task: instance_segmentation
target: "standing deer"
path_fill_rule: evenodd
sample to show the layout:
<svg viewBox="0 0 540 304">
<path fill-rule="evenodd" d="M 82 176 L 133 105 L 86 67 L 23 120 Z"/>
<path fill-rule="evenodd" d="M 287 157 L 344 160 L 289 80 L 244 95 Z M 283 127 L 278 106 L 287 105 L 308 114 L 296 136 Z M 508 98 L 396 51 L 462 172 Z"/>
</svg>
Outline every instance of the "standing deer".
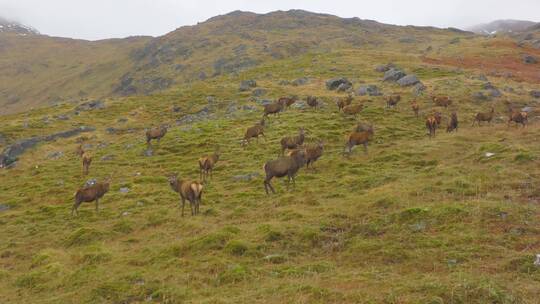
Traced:
<svg viewBox="0 0 540 304">
<path fill-rule="evenodd" d="M 84 187 L 77 190 L 75 197 L 75 201 L 72 210 L 71 214 L 73 217 L 74 213 L 78 216 L 78 209 L 81 203 L 86 202 L 90 202 L 95 201 L 95 208 L 97 213 L 99 210 L 99 199 L 105 195 L 109 190 L 111 177 L 104 182 L 98 182 L 93 185 Z"/>
<path fill-rule="evenodd" d="M 220 153 L 219 146 L 214 153 L 213 155 L 201 157 L 198 162 L 199 162 L 200 174 L 200 178 L 204 183 L 208 177 L 212 177 L 213 168 L 218 161 L 220 157 Z"/>
<path fill-rule="evenodd" d="M 289 156 L 284 156 L 277 159 L 266 162 L 263 168 L 265 172 L 266 176 L 265 175 L 264 185 L 267 196 L 269 193 L 268 188 L 274 193 L 276 192 L 271 184 L 272 178 L 276 177 L 280 178 L 281 177 L 288 176 L 287 190 L 291 181 L 293 182 L 293 187 L 295 184 L 295 177 L 298 171 L 306 162 L 306 157 L 305 152 L 303 149 Z"/>
<path fill-rule="evenodd" d="M 183 218 L 184 214 L 184 210 L 185 202 L 187 199 L 190 203 L 191 215 L 193 216 L 199 213 L 199 206 L 201 201 L 203 186 L 201 183 L 195 181 L 183 180 L 178 180 L 178 174 L 174 174 L 170 176 L 169 175 L 168 180 L 170 185 L 173 191 L 179 193 L 181 200 L 181 209 L 182 207 L 181 215 Z"/>
<path fill-rule="evenodd" d="M 344 154 L 348 149 L 348 153 L 351 154 L 352 152 L 353 147 L 357 145 L 363 145 L 365 154 L 369 153 L 368 152 L 367 147 L 369 142 L 373 138 L 374 130 L 373 132 L 373 127 L 370 125 L 368 129 L 365 131 L 357 132 L 356 130 L 349 134 L 347 141 L 344 148 Z"/>
<path fill-rule="evenodd" d="M 477 123 L 479 127 L 481 124 L 481 122 L 486 121 L 489 123 L 491 123 L 491 122 L 494 117 L 494 108 L 492 107 L 490 112 L 484 113 L 480 112 L 475 115 L 472 126 L 476 123 Z"/>
<path fill-rule="evenodd" d="M 280 142 L 281 146 L 281 155 L 284 155 L 285 150 L 288 149 L 295 149 L 303 144 L 305 137 L 305 135 L 304 128 L 300 128 L 299 131 L 299 136 L 287 137 L 282 138 Z"/>
<path fill-rule="evenodd" d="M 166 134 L 168 129 L 168 125 L 162 125 L 159 127 L 154 127 L 150 129 L 146 132 L 146 141 L 147 145 L 150 145 L 152 139 L 156 139 L 159 143 L 161 138 L 163 138 Z"/>
<path fill-rule="evenodd" d="M 435 113 L 435 114 L 427 118 L 426 122 L 426 126 L 429 132 L 429 134 L 430 138 L 435 136 L 436 130 L 440 124 L 441 122 L 442 117 L 440 113 L 438 112 Z"/>
<path fill-rule="evenodd" d="M 83 156 L 82 154 L 82 159 L 83 175 L 88 175 L 90 166 L 92 161 L 92 157 L 88 152 L 84 152 Z"/>
</svg>

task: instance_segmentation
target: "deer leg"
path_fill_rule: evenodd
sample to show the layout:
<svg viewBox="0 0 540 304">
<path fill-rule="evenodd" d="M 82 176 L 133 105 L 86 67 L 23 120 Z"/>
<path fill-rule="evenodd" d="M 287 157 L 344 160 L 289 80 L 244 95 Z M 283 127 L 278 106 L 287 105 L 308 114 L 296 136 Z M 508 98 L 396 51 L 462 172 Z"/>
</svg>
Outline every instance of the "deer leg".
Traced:
<svg viewBox="0 0 540 304">
<path fill-rule="evenodd" d="M 181 216 L 184 217 L 184 210 L 185 204 L 185 200 L 182 196 L 181 198 L 181 208 L 182 208 L 181 212 Z"/>
<path fill-rule="evenodd" d="M 191 213 L 192 216 L 195 215 L 194 210 L 194 203 L 191 199 L 190 201 L 190 205 Z"/>
<path fill-rule="evenodd" d="M 368 154 L 367 146 L 367 142 L 363 144 L 364 148 L 365 155 L 366 154 Z"/>
<path fill-rule="evenodd" d="M 96 199 L 96 205 L 95 203 L 96 212 L 99 212 L 99 199 Z"/>
<path fill-rule="evenodd" d="M 75 202 L 72 208 L 71 215 L 73 216 L 75 212 L 78 216 L 78 210 L 77 210 L 79 206 L 79 203 L 76 202 L 76 204 Z"/>
</svg>

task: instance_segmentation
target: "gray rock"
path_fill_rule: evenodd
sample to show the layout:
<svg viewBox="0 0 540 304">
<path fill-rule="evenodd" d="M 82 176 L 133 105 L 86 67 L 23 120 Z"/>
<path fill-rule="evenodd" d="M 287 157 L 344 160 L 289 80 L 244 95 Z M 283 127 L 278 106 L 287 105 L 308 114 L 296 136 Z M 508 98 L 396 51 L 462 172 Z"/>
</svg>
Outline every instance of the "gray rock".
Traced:
<svg viewBox="0 0 540 304">
<path fill-rule="evenodd" d="M 479 91 L 480 92 L 477 92 L 473 94 L 473 98 L 478 100 L 483 101 L 488 100 L 488 98 L 483 92 Z"/>
<path fill-rule="evenodd" d="M 507 86 L 506 85 L 503 89 L 504 91 L 509 93 L 513 93 L 515 92 L 514 88 Z"/>
<path fill-rule="evenodd" d="M 486 81 L 487 83 L 488 79 L 484 74 L 481 74 L 475 77 L 475 78 L 481 81 Z"/>
<path fill-rule="evenodd" d="M 394 64 L 390 63 L 385 65 L 380 65 L 375 68 L 375 71 L 383 73 L 397 67 Z"/>
<path fill-rule="evenodd" d="M 193 114 L 189 114 L 184 116 L 176 121 L 177 126 L 178 125 L 187 124 L 199 121 L 201 121 L 209 119 L 210 115 L 210 108 L 208 107 L 204 107 L 203 109 Z"/>
<path fill-rule="evenodd" d="M 351 88 L 352 90 L 352 84 L 350 83 L 343 83 L 339 85 L 337 89 L 338 92 L 345 92 L 350 90 Z"/>
<path fill-rule="evenodd" d="M 530 112 L 534 111 L 534 108 L 529 106 L 527 106 L 523 108 L 520 110 L 523 112 L 531 113 Z"/>
<path fill-rule="evenodd" d="M 4 145 L 5 143 L 6 145 L 6 139 L 4 135 L 0 133 L 0 146 Z"/>
<path fill-rule="evenodd" d="M 4 204 L 0 204 L 0 212 L 6 211 L 10 209 L 10 206 Z"/>
<path fill-rule="evenodd" d="M 383 78 L 383 81 L 387 82 L 388 81 L 397 81 L 402 78 L 406 76 L 406 75 L 403 71 L 396 69 L 390 69 L 389 71 L 385 72 L 385 74 Z"/>
<path fill-rule="evenodd" d="M 308 108 L 308 106 L 306 102 L 302 100 L 295 102 L 292 106 L 291 104 L 291 108 L 295 109 L 299 109 L 302 110 Z"/>
<path fill-rule="evenodd" d="M 416 75 L 408 75 L 401 78 L 397 81 L 400 86 L 411 86 L 416 84 L 420 82 Z"/>
<path fill-rule="evenodd" d="M 291 85 L 296 86 L 301 86 L 307 84 L 309 81 L 309 79 L 305 77 L 300 78 L 296 79 L 291 82 Z"/>
<path fill-rule="evenodd" d="M 56 160 L 62 157 L 65 154 L 61 151 L 54 151 L 56 152 L 52 152 L 47 155 L 47 159 L 52 159 Z"/>
<path fill-rule="evenodd" d="M 113 127 L 109 127 L 105 129 L 108 134 L 116 134 L 117 131 L 118 130 Z"/>
<path fill-rule="evenodd" d="M 419 96 L 423 95 L 423 94 L 427 88 L 426 87 L 423 83 L 419 82 L 413 87 L 412 92 L 415 96 Z"/>
<path fill-rule="evenodd" d="M 346 85 L 352 86 L 352 84 L 347 78 L 341 77 L 337 77 L 326 81 L 326 86 L 328 90 L 335 90 L 343 84 L 348 84 Z"/>
<path fill-rule="evenodd" d="M 119 123 L 125 123 L 129 120 L 126 118 L 120 118 L 116 121 Z"/>
<path fill-rule="evenodd" d="M 181 112 L 181 107 L 179 106 L 173 106 L 172 111 L 172 112 L 177 113 Z"/>
<path fill-rule="evenodd" d="M 372 96 L 381 96 L 382 94 L 379 89 L 376 85 L 363 85 L 358 88 L 356 94 L 359 96 L 367 96 L 365 95 Z"/>
<path fill-rule="evenodd" d="M 259 178 L 260 176 L 260 174 L 256 172 L 252 173 L 251 173 L 243 175 L 237 175 L 232 177 L 233 180 L 235 181 L 239 181 L 248 182 L 256 178 Z"/>
<path fill-rule="evenodd" d="M 126 187 L 122 187 L 118 190 L 122 193 L 127 193 L 131 190 L 130 189 Z"/>
<path fill-rule="evenodd" d="M 456 44 L 460 43 L 460 39 L 461 38 L 457 37 L 452 39 L 448 42 L 451 44 Z"/>
<path fill-rule="evenodd" d="M 257 84 L 255 80 L 245 80 L 241 82 L 239 89 L 241 91 L 247 91 L 257 86 Z"/>
<path fill-rule="evenodd" d="M 252 91 L 252 96 L 259 97 L 265 95 L 266 95 L 267 91 L 266 90 L 261 88 L 258 88 Z"/>
<path fill-rule="evenodd" d="M 143 153 L 144 156 L 149 157 L 153 156 L 153 150 L 151 149 L 146 149 Z"/>
<path fill-rule="evenodd" d="M 242 108 L 243 111 L 253 112 L 254 111 L 257 109 L 255 106 L 251 105 L 243 105 Z"/>
<path fill-rule="evenodd" d="M 271 100 L 265 99 L 256 99 L 255 102 L 260 105 L 264 106 L 265 105 L 271 104 L 272 102 Z"/>
<path fill-rule="evenodd" d="M 70 119 L 68 115 L 62 114 L 53 116 L 55 119 L 60 120 L 64 120 L 62 121 L 68 120 Z"/>
<path fill-rule="evenodd" d="M 417 40 L 413 37 L 403 37 L 398 40 L 401 43 L 415 43 L 416 41 Z"/>
<path fill-rule="evenodd" d="M 496 88 L 491 82 L 487 82 L 483 84 L 483 89 L 486 90 L 492 89 L 496 89 Z"/>
<path fill-rule="evenodd" d="M 487 92 L 490 97 L 501 97 L 502 95 L 502 93 L 496 88 L 491 88 L 493 89 L 488 89 Z"/>
<path fill-rule="evenodd" d="M 536 90 L 534 90 L 530 92 L 530 95 L 535 98 L 540 98 L 540 91 Z"/>
<path fill-rule="evenodd" d="M 86 102 L 81 104 L 74 109 L 77 111 L 87 111 L 97 109 L 101 109 L 105 108 L 105 104 L 100 100 L 94 100 L 92 101 Z"/>
<path fill-rule="evenodd" d="M 282 86 L 285 86 L 290 84 L 291 83 L 287 80 L 280 80 L 278 84 Z"/>
<path fill-rule="evenodd" d="M 227 107 L 226 112 L 227 114 L 231 114 L 236 113 L 239 109 L 239 107 L 237 103 L 233 102 L 234 103 L 230 103 Z"/>
<path fill-rule="evenodd" d="M 216 98 L 213 96 L 208 96 L 206 97 L 207 103 L 212 104 L 216 102 Z"/>
<path fill-rule="evenodd" d="M 534 64 L 538 63 L 538 59 L 535 57 L 531 55 L 524 55 L 523 58 L 523 62 L 527 64 Z"/>
</svg>

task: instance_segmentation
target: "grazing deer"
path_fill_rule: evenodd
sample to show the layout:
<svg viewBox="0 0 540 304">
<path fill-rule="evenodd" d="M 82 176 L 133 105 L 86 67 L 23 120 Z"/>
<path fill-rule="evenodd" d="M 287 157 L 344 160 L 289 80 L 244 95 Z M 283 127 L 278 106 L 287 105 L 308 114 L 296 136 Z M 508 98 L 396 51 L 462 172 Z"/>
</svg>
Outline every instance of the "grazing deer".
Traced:
<svg viewBox="0 0 540 304">
<path fill-rule="evenodd" d="M 242 144 L 243 145 L 249 144 L 251 138 L 256 138 L 257 142 L 258 142 L 259 135 L 266 139 L 264 133 L 265 119 L 263 118 L 260 122 L 253 126 L 247 129 L 243 139 Z"/>
<path fill-rule="evenodd" d="M 97 213 L 99 210 L 99 199 L 103 197 L 109 190 L 111 177 L 104 182 L 98 182 L 93 185 L 84 187 L 77 190 L 75 197 L 75 202 L 72 208 L 71 214 L 73 217 L 74 213 L 78 216 L 78 209 L 81 203 L 86 202 L 90 202 L 95 201 L 95 208 Z"/>
<path fill-rule="evenodd" d="M 393 95 L 387 96 L 385 97 L 386 101 L 386 107 L 388 108 L 392 108 L 396 106 L 401 99 L 401 96 L 396 94 L 397 95 Z"/>
<path fill-rule="evenodd" d="M 218 161 L 220 157 L 220 153 L 219 146 L 214 153 L 213 155 L 201 157 L 198 162 L 199 162 L 200 172 L 200 178 L 204 183 L 208 177 L 212 177 L 213 168 Z"/>
<path fill-rule="evenodd" d="M 156 139 L 159 143 L 161 138 L 163 138 L 166 134 L 168 129 L 168 125 L 162 125 L 158 127 L 154 127 L 150 129 L 146 132 L 146 141 L 147 145 L 150 145 L 151 141 L 151 140 Z"/>
<path fill-rule="evenodd" d="M 284 110 L 288 108 L 292 105 L 297 101 L 297 97 L 293 96 L 295 97 L 283 97 L 279 98 L 277 102 L 283 105 Z"/>
<path fill-rule="evenodd" d="M 304 128 L 300 128 L 299 131 L 299 136 L 287 137 L 282 138 L 280 142 L 281 144 L 281 155 L 284 155 L 285 150 L 288 149 L 295 149 L 303 144 L 305 137 L 305 135 Z"/>
<path fill-rule="evenodd" d="M 435 136 L 436 130 L 440 124 L 442 119 L 441 113 L 437 112 L 435 114 L 427 118 L 426 122 L 426 126 L 429 132 L 429 134 L 430 138 Z"/>
<path fill-rule="evenodd" d="M 88 175 L 89 171 L 89 168 L 91 164 L 92 160 L 92 156 L 87 152 L 85 152 L 82 156 L 82 163 L 83 171 L 83 175 Z"/>
<path fill-rule="evenodd" d="M 203 186 L 201 183 L 195 181 L 183 180 L 178 180 L 178 174 L 174 174 L 170 176 L 169 175 L 168 180 L 170 185 L 173 191 L 179 193 L 181 200 L 181 209 L 182 207 L 181 215 L 183 218 L 184 212 L 185 200 L 188 200 L 190 203 L 191 215 L 193 216 L 199 213 L 199 206 L 201 201 Z"/>
<path fill-rule="evenodd" d="M 306 169 L 307 167 L 308 169 L 311 164 L 312 169 L 315 161 L 316 161 L 323 155 L 324 145 L 322 141 L 320 141 L 316 144 L 309 145 L 305 148 L 306 160 Z"/>
<path fill-rule="evenodd" d="M 266 176 L 265 175 L 264 185 L 267 196 L 269 193 L 268 188 L 274 193 L 276 192 L 271 184 L 272 178 L 276 177 L 280 178 L 281 177 L 288 176 L 287 190 L 292 179 L 293 185 L 294 187 L 295 183 L 295 177 L 298 171 L 306 162 L 306 156 L 305 151 L 302 149 L 297 152 L 289 156 L 284 156 L 277 159 L 266 162 L 263 168 L 265 172 Z"/>
<path fill-rule="evenodd" d="M 352 152 L 353 147 L 357 145 L 362 145 L 364 146 L 364 150 L 367 155 L 368 152 L 367 147 L 369 142 L 373 137 L 374 131 L 372 126 L 368 126 L 370 127 L 365 131 L 361 131 L 361 132 L 354 131 L 350 133 L 347 139 L 347 141 L 344 148 L 344 153 L 348 151 L 349 154 L 353 153 Z"/>
<path fill-rule="evenodd" d="M 306 103 L 312 108 L 317 108 L 319 106 L 319 102 L 317 98 L 317 97 L 312 96 L 308 96 L 306 100 Z"/>
<path fill-rule="evenodd" d="M 343 98 L 342 97 L 338 97 L 336 100 L 336 104 L 338 108 L 338 111 L 342 111 L 344 107 L 345 107 L 351 104 L 353 100 L 353 98 L 352 94 L 348 94 L 348 96 Z"/>
<path fill-rule="evenodd" d="M 344 107 L 343 109 L 343 113 L 346 115 L 357 116 L 363 109 L 363 105 L 361 102 L 360 104 L 350 105 Z"/>
<path fill-rule="evenodd" d="M 491 122 L 494 117 L 494 108 L 492 107 L 490 112 L 484 113 L 480 112 L 476 114 L 473 121 L 472 125 L 473 127 L 476 122 L 480 127 L 482 121 L 487 121 L 488 123 L 492 123 Z"/>
<path fill-rule="evenodd" d="M 452 103 L 452 101 L 450 97 L 448 96 L 432 96 L 432 99 L 435 105 L 445 107 L 445 108 L 451 105 Z"/>
<path fill-rule="evenodd" d="M 456 131 L 457 133 L 458 127 L 458 119 L 456 111 L 451 114 L 451 118 L 449 123 L 447 126 L 447 130 L 446 128 L 447 133 L 449 133 L 453 131 Z"/>
<path fill-rule="evenodd" d="M 80 146 L 79 144 L 75 152 L 77 156 L 81 157 L 83 156 L 85 152 L 83 148 L 83 144 L 81 142 Z"/>
<path fill-rule="evenodd" d="M 279 117 L 279 113 L 283 111 L 284 107 L 284 104 L 277 102 L 269 104 L 265 105 L 264 104 L 264 108 L 263 119 L 267 117 L 272 114 L 272 115 L 277 114 L 278 114 Z"/>
<path fill-rule="evenodd" d="M 527 124 L 528 122 L 528 113 L 523 111 L 519 112 L 511 112 L 509 116 L 508 125 L 509 127 L 511 122 L 515 122 L 517 127 L 518 124 L 522 124 L 523 129 Z"/>
</svg>

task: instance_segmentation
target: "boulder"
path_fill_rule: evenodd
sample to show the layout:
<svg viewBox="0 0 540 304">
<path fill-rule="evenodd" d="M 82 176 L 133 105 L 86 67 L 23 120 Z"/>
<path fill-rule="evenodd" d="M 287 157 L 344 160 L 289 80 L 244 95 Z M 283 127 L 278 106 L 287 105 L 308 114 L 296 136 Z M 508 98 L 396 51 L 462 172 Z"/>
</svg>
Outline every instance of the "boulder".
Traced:
<svg viewBox="0 0 540 304">
<path fill-rule="evenodd" d="M 296 79 L 291 82 L 291 85 L 295 86 L 299 86 L 307 84 L 309 81 L 309 79 L 305 77 L 300 78 Z"/>
<path fill-rule="evenodd" d="M 421 96 L 424 92 L 426 90 L 426 86 L 423 83 L 419 82 L 413 87 L 412 92 L 415 96 Z"/>
<path fill-rule="evenodd" d="M 348 83 L 343 83 L 339 85 L 337 89 L 338 92 L 345 92 L 351 89 L 352 88 L 352 84 Z"/>
<path fill-rule="evenodd" d="M 479 100 L 483 101 L 488 100 L 488 98 L 483 92 L 479 91 L 480 92 L 477 92 L 473 94 L 473 98 Z"/>
<path fill-rule="evenodd" d="M 308 108 L 308 106 L 306 102 L 302 100 L 295 102 L 292 106 L 291 104 L 291 108 L 303 110 L 307 108 Z"/>
<path fill-rule="evenodd" d="M 375 69 L 375 71 L 383 73 L 388 71 L 396 67 L 395 66 L 395 65 L 391 63 L 384 65 L 378 65 Z"/>
<path fill-rule="evenodd" d="M 258 88 L 252 91 L 252 96 L 259 97 L 265 95 L 266 95 L 267 91 L 266 90 L 261 88 Z"/>
<path fill-rule="evenodd" d="M 535 98 L 540 98 L 540 91 L 536 90 L 534 90 L 530 92 L 530 95 Z"/>
<path fill-rule="evenodd" d="M 352 86 L 352 84 L 347 78 L 341 77 L 337 77 L 326 81 L 326 86 L 328 90 L 335 90 L 343 84 L 348 84 L 346 85 Z"/>
<path fill-rule="evenodd" d="M 0 212 L 6 211 L 10 209 L 10 206 L 4 204 L 0 204 Z"/>
<path fill-rule="evenodd" d="M 108 154 L 110 155 L 106 155 L 102 157 L 101 156 L 101 161 L 107 161 L 114 160 L 115 156 L 113 155 L 112 155 Z"/>
<path fill-rule="evenodd" d="M 376 85 L 363 85 L 358 88 L 356 94 L 360 96 L 381 96 L 382 94 L 379 89 Z"/>
<path fill-rule="evenodd" d="M 502 95 L 502 93 L 496 88 L 490 88 L 492 89 L 488 89 L 487 92 L 490 97 L 501 97 Z"/>
<path fill-rule="evenodd" d="M 406 75 L 403 71 L 396 69 L 392 68 L 386 72 L 383 78 L 383 81 L 387 82 L 388 81 L 393 81 L 393 82 L 397 81 L 402 78 L 406 76 Z"/>
<path fill-rule="evenodd" d="M 56 152 L 52 152 L 47 155 L 47 159 L 51 159 L 56 160 L 62 157 L 65 154 L 61 151 L 54 151 Z"/>
<path fill-rule="evenodd" d="M 245 80 L 241 82 L 239 89 L 241 91 L 248 91 L 252 88 L 256 87 L 257 85 L 256 81 L 254 80 Z"/>
<path fill-rule="evenodd" d="M 410 86 L 415 85 L 420 82 L 416 75 L 408 75 L 401 78 L 397 81 L 400 86 Z"/>
<path fill-rule="evenodd" d="M 101 109 L 105 108 L 105 105 L 103 101 L 99 100 L 95 100 L 87 102 L 81 104 L 74 109 L 79 112 L 82 111 L 87 111 L 97 109 Z"/>
<path fill-rule="evenodd" d="M 271 104 L 272 102 L 271 100 L 265 99 L 256 99 L 255 102 L 260 105 L 264 106 L 265 105 Z"/>
<path fill-rule="evenodd" d="M 538 59 L 535 57 L 531 55 L 524 55 L 523 58 L 523 62 L 527 64 L 534 64 L 538 63 Z"/>
<path fill-rule="evenodd" d="M 287 80 L 280 80 L 278 84 L 282 86 L 288 85 L 291 83 Z"/>
</svg>

